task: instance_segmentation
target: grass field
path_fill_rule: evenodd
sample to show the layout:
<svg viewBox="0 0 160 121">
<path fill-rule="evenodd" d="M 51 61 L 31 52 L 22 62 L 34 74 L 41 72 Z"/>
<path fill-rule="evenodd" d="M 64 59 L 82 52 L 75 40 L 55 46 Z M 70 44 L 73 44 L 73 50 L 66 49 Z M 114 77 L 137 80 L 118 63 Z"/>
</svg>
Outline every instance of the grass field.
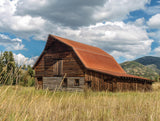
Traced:
<svg viewBox="0 0 160 121">
<path fill-rule="evenodd" d="M 160 121 L 160 93 L 156 85 L 155 87 L 157 91 L 147 92 L 116 92 L 118 93 L 105 92 L 52 92 L 44 90 L 35 90 L 34 87 L 10 86 L 0 86 L 0 120 L 7 121 L 72 121 L 130 121 Z"/>
</svg>

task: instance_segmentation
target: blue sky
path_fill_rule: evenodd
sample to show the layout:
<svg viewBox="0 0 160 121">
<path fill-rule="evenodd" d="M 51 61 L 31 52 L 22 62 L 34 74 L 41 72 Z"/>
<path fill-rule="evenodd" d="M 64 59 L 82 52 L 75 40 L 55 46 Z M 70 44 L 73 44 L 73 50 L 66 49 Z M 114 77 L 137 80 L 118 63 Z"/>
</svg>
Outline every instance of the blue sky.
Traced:
<svg viewBox="0 0 160 121">
<path fill-rule="evenodd" d="M 18 64 L 22 64 L 33 65 L 36 60 L 43 50 L 48 36 L 48 34 L 52 34 L 98 47 L 104 50 L 110 54 L 120 63 L 126 61 L 133 60 L 139 57 L 151 55 L 152 56 L 160 56 L 160 0 L 93 0 L 1 0 L 0 3 L 0 51 L 13 51 L 15 59 Z"/>
</svg>

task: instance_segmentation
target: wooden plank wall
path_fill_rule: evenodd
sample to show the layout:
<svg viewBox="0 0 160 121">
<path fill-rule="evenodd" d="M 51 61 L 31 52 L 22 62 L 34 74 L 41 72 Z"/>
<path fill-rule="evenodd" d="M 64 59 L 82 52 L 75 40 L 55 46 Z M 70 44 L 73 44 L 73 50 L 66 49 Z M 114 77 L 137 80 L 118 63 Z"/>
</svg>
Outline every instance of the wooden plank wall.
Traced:
<svg viewBox="0 0 160 121">
<path fill-rule="evenodd" d="M 37 77 L 50 77 L 57 76 L 56 73 L 58 68 L 57 65 L 59 63 L 58 61 L 62 60 L 63 64 L 61 65 L 63 69 L 62 68 L 63 72 L 62 75 L 57 75 L 59 76 L 63 76 L 66 72 L 68 77 L 84 77 L 84 69 L 83 65 L 72 49 L 68 46 L 56 40 L 54 42 L 50 43 L 51 44 L 47 46 L 45 52 L 40 61 L 35 68 L 36 76 Z"/>
<path fill-rule="evenodd" d="M 64 84 L 61 85 L 61 82 L 63 78 L 61 77 L 43 77 L 43 89 L 56 90 L 54 89 L 69 90 L 73 90 L 71 91 L 75 90 L 79 91 L 83 91 L 84 87 L 84 77 L 69 77 L 65 78 L 67 79 L 67 87 L 63 87 L 62 85 Z M 75 80 L 78 79 L 79 81 L 79 86 L 75 86 Z"/>
<path fill-rule="evenodd" d="M 97 91 L 103 91 L 101 90 L 108 91 L 130 91 L 128 90 L 133 91 L 137 90 L 142 91 L 147 91 L 151 90 L 151 87 L 152 83 L 147 81 L 147 80 L 136 79 L 130 78 L 122 78 L 116 77 L 109 75 L 104 74 L 92 71 L 87 71 L 85 75 L 85 83 L 88 83 L 86 82 L 91 81 L 91 89 Z"/>
</svg>

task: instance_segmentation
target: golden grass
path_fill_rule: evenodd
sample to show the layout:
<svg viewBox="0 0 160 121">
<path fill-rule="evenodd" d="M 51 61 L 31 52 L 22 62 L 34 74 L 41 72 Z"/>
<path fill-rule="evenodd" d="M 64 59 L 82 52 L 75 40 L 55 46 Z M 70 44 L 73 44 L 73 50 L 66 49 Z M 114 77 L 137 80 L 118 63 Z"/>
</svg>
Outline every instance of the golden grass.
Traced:
<svg viewBox="0 0 160 121">
<path fill-rule="evenodd" d="M 80 92 L 52 92 L 44 90 L 35 90 L 34 87 L 9 86 L 8 86 L 0 86 L 0 120 L 11 121 L 71 121 L 69 120 L 76 121 L 160 121 L 160 92 L 156 91 L 150 92 L 119 92 L 115 93 L 105 92 L 86 92 L 88 93 Z"/>
</svg>

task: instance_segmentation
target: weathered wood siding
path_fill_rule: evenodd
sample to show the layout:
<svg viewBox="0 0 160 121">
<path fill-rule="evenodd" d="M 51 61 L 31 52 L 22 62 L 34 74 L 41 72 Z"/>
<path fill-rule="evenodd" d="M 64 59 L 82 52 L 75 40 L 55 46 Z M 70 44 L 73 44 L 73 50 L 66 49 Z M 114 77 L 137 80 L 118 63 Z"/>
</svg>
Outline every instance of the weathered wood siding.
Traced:
<svg viewBox="0 0 160 121">
<path fill-rule="evenodd" d="M 83 65 L 75 53 L 72 48 L 56 40 L 52 41 L 49 45 L 46 45 L 45 52 L 42 56 L 39 62 L 36 66 L 35 68 L 36 84 L 38 89 L 47 89 L 53 90 L 59 87 L 61 81 L 65 74 L 68 81 L 68 87 L 66 88 L 73 90 L 80 90 L 83 88 L 84 84 L 84 69 Z M 79 79 L 80 86 L 74 86 L 75 79 Z M 41 79 L 43 80 L 40 80 Z"/>
<path fill-rule="evenodd" d="M 105 92 L 105 90 L 110 91 L 133 91 L 137 90 L 142 91 L 147 91 L 152 89 L 151 87 L 152 83 L 149 81 L 141 79 L 126 78 L 122 78 L 109 75 L 105 74 L 92 71 L 87 71 L 85 75 L 85 83 L 86 87 L 93 89 L 92 90 L 100 91 L 104 90 Z M 91 83 L 91 86 L 89 87 L 88 84 L 89 83 Z"/>
<path fill-rule="evenodd" d="M 56 89 L 69 90 L 73 90 L 82 91 L 84 88 L 84 77 L 69 77 L 65 78 L 67 79 L 67 87 L 64 87 L 63 89 L 63 83 L 61 83 L 63 79 L 63 77 L 43 77 L 43 89 L 55 90 Z M 75 84 L 75 80 L 79 79 L 77 80 L 79 80 L 79 86 L 76 86 Z"/>
<path fill-rule="evenodd" d="M 35 66 L 36 77 L 52 77 L 63 76 L 66 72 L 67 76 L 68 77 L 84 77 L 84 69 L 83 65 L 73 50 L 68 46 L 60 42 L 55 40 L 51 45 L 46 47 L 45 53 L 40 60 L 40 61 L 36 67 Z"/>
</svg>

